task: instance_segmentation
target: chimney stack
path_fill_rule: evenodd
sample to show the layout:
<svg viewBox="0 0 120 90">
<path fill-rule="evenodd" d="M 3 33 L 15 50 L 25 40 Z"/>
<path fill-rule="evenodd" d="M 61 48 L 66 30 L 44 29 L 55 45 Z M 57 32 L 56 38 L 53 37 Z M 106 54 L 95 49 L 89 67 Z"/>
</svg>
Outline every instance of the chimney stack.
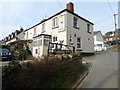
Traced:
<svg viewBox="0 0 120 90">
<path fill-rule="evenodd" d="M 74 13 L 74 4 L 71 2 L 69 2 L 66 6 L 68 10 Z"/>
</svg>

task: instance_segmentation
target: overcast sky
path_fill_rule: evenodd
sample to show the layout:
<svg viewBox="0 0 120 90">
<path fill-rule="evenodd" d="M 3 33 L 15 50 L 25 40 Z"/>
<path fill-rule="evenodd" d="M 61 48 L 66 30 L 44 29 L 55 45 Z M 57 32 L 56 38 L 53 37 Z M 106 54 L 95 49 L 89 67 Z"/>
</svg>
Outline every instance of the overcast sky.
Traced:
<svg viewBox="0 0 120 90">
<path fill-rule="evenodd" d="M 47 18 L 66 8 L 66 4 L 71 0 L 67 0 L 66 2 L 60 2 L 60 0 L 55 0 L 52 2 L 34 2 L 36 1 L 32 2 L 0 2 L 0 39 L 2 39 L 21 27 L 21 26 L 25 29 L 26 29 L 40 22 L 42 19 Z M 118 12 L 118 0 L 115 2 L 110 2 L 111 8 L 110 7 L 107 1 L 105 2 L 72 2 L 74 3 L 75 13 L 76 13 L 88 20 L 94 23 L 94 31 L 101 30 L 101 31 L 103 34 L 107 32 L 108 31 L 114 30 L 114 20 L 113 13 L 117 14 Z"/>
</svg>

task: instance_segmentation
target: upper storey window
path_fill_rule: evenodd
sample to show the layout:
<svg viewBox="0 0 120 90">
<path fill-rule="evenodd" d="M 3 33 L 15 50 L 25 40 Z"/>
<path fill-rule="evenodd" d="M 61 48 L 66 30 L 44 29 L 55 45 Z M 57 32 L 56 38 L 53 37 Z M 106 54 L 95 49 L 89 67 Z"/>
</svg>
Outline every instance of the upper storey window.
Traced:
<svg viewBox="0 0 120 90">
<path fill-rule="evenodd" d="M 73 18 L 73 26 L 74 28 L 78 28 L 78 18 L 74 17 Z"/>
<path fill-rule="evenodd" d="M 53 19 L 53 28 L 57 28 L 59 25 L 58 18 L 57 17 Z"/>
<path fill-rule="evenodd" d="M 34 35 L 38 34 L 37 33 L 37 27 L 34 27 Z"/>
<path fill-rule="evenodd" d="M 91 34 L 90 28 L 90 24 L 87 24 L 87 32 Z"/>
</svg>

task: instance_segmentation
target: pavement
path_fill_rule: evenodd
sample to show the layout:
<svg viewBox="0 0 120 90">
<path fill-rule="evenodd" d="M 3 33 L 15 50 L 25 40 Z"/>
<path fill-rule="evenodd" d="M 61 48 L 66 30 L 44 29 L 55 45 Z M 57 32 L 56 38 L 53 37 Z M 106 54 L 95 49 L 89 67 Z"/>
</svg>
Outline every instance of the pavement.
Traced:
<svg viewBox="0 0 120 90">
<path fill-rule="evenodd" d="M 110 48 L 109 50 L 98 53 L 95 56 L 83 57 L 83 60 L 86 62 L 88 62 L 92 64 L 92 67 L 87 76 L 78 87 L 79 88 L 118 88 L 118 52 L 113 52 Z"/>
</svg>

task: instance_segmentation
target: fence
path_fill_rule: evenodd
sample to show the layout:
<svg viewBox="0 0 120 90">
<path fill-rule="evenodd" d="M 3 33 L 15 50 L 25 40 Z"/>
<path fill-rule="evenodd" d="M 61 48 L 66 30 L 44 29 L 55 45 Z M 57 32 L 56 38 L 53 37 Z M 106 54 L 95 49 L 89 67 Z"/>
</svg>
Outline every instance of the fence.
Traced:
<svg viewBox="0 0 120 90">
<path fill-rule="evenodd" d="M 53 54 L 68 54 L 75 51 L 75 47 L 70 45 L 66 45 L 57 43 L 49 43 L 48 51 L 48 55 Z"/>
</svg>

